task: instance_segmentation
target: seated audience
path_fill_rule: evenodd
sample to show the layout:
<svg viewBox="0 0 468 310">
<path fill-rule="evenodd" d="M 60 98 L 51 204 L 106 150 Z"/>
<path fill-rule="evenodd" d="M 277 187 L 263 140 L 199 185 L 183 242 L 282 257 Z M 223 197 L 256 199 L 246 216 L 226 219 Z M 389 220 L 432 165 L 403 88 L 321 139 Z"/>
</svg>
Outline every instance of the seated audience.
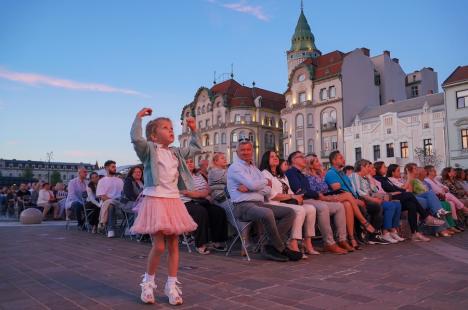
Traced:
<svg viewBox="0 0 468 310">
<path fill-rule="evenodd" d="M 87 192 L 86 188 L 87 188 L 86 182 L 87 170 L 83 167 L 79 167 L 78 172 L 78 176 L 70 181 L 68 184 L 68 193 L 67 198 L 65 203 L 66 213 L 66 217 L 68 221 L 71 212 L 74 212 L 78 223 L 78 228 L 84 230 L 86 229 L 85 225 L 84 208 Z"/>
<path fill-rule="evenodd" d="M 97 233 L 97 227 L 99 222 L 100 208 L 100 204 L 99 199 L 96 195 L 97 185 L 99 181 L 99 175 L 95 172 L 90 173 L 90 180 L 86 188 L 86 198 L 85 207 L 88 214 L 88 221 L 92 228 L 92 232 L 93 234 Z"/>
<path fill-rule="evenodd" d="M 196 251 L 202 255 L 211 253 L 208 248 L 209 242 L 213 242 L 212 248 L 216 250 L 226 251 L 227 229 L 227 223 L 226 214 L 223 209 L 211 204 L 209 197 L 210 194 L 208 185 L 203 176 L 197 172 L 192 158 L 187 158 L 186 163 L 192 175 L 193 183 L 193 188 L 189 188 L 181 191 L 181 199 L 184 203 L 189 213 L 198 226 L 193 233 L 195 240 Z"/>
<path fill-rule="evenodd" d="M 285 244 L 290 230 L 294 221 L 295 214 L 292 209 L 277 206 L 264 203 L 264 198 L 271 192 L 272 182 L 266 179 L 259 169 L 253 165 L 253 146 L 248 138 L 241 137 L 237 143 L 237 155 L 238 157 L 228 169 L 227 182 L 227 188 L 233 204 L 233 211 L 236 218 L 243 222 L 258 221 L 261 223 L 267 238 L 267 244 L 262 244 L 261 249 L 262 255 L 268 259 L 284 262 L 291 260 L 300 260 L 302 257 L 302 253 L 290 250 Z"/>
<path fill-rule="evenodd" d="M 446 186 L 449 190 L 449 192 L 459 199 L 464 205 L 468 207 L 468 198 L 463 186 L 460 186 L 460 183 L 456 181 L 456 174 L 455 170 L 451 167 L 447 167 L 442 170 L 441 176 L 442 178 L 442 184 Z"/>
<path fill-rule="evenodd" d="M 37 204 L 38 208 L 44 209 L 43 210 L 43 217 L 45 220 L 50 209 L 53 209 L 53 216 L 54 220 L 58 220 L 59 218 L 59 210 L 58 206 L 57 201 L 53 193 L 50 189 L 50 184 L 48 183 L 44 183 L 41 190 L 40 190 Z"/>
<path fill-rule="evenodd" d="M 120 200 L 122 195 L 123 187 L 123 180 L 117 176 L 117 169 L 115 161 L 107 160 L 104 165 L 107 175 L 98 182 L 96 193 L 101 202 L 100 219 L 99 221 L 101 228 L 107 225 L 107 237 L 111 238 L 115 237 L 116 221 L 117 220 L 116 216 L 117 210 L 124 206 Z"/>
<path fill-rule="evenodd" d="M 360 211 L 358 203 L 351 193 L 344 191 L 340 191 L 330 192 L 328 185 L 325 181 L 325 172 L 319 158 L 314 154 L 307 155 L 306 159 L 307 165 L 305 170 L 311 189 L 315 191 L 320 192 L 335 199 L 337 201 L 341 202 L 345 208 L 346 220 L 346 225 L 348 236 L 351 246 L 357 249 L 361 249 L 355 239 L 355 231 L 354 226 L 356 218 L 362 226 L 365 229 L 370 233 L 374 233 L 375 231 L 374 227 L 369 223 Z"/>
<path fill-rule="evenodd" d="M 412 192 L 408 192 L 404 189 L 393 184 L 390 180 L 388 176 L 393 174 L 391 169 L 395 169 L 395 166 L 390 165 L 388 169 L 383 161 L 379 161 L 373 164 L 376 170 L 375 179 L 380 182 L 380 184 L 383 190 L 391 195 L 391 199 L 400 200 L 402 211 L 408 211 L 408 215 L 407 217 L 411 232 L 411 240 L 416 242 L 421 241 L 427 242 L 431 240 L 423 235 L 420 231 L 418 224 L 418 214 L 421 221 L 425 222 L 426 225 L 433 225 L 438 221 L 438 225 L 442 225 L 444 222 L 434 218 L 430 215 L 428 211 L 424 209 L 416 198 Z"/>
<path fill-rule="evenodd" d="M 302 172 L 306 167 L 306 162 L 304 154 L 299 151 L 289 154 L 288 161 L 290 168 L 286 173 L 288 179 L 292 190 L 296 195 L 300 194 L 304 194 L 304 203 L 311 204 L 316 208 L 317 213 L 318 225 L 321 232 L 325 250 L 335 254 L 345 254 L 354 251 L 354 248 L 348 244 L 346 230 L 346 219 L 344 206 L 333 197 L 324 195 L 323 193 L 315 191 L 310 188 L 310 184 L 306 176 Z M 330 216 L 334 216 L 333 217 L 338 236 L 338 242 L 336 244 L 330 222 Z"/>
<path fill-rule="evenodd" d="M 303 241 L 304 252 L 306 254 L 316 255 L 320 253 L 313 249 L 312 238 L 315 234 L 316 208 L 311 204 L 303 204 L 304 194 L 297 195 L 292 192 L 287 178 L 280 169 L 280 159 L 275 151 L 268 151 L 263 154 L 259 168 L 262 172 L 266 179 L 271 181 L 272 185 L 270 193 L 267 197 L 269 204 L 290 208 L 295 211 L 295 219 L 292 225 L 288 247 L 294 251 L 300 251 L 298 242 Z"/>
</svg>

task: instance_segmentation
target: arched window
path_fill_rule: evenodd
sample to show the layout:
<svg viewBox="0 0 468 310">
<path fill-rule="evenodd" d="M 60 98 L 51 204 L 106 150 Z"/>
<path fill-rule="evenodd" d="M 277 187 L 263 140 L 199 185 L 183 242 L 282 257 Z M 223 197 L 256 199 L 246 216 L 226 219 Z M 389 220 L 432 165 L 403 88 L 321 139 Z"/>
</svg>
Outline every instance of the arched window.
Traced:
<svg viewBox="0 0 468 310">
<path fill-rule="evenodd" d="M 270 126 L 274 127 L 275 125 L 275 119 L 276 118 L 272 117 L 270 119 Z"/>
<path fill-rule="evenodd" d="M 226 144 L 226 135 L 227 134 L 223 133 L 221 135 L 221 142 L 222 144 Z"/>
<path fill-rule="evenodd" d="M 321 117 L 322 129 L 336 129 L 336 116 L 337 114 L 335 109 L 333 108 L 328 108 L 324 110 L 323 109 Z"/>
<path fill-rule="evenodd" d="M 210 144 L 210 138 L 208 134 L 203 137 L 203 141 L 202 142 L 203 146 L 209 146 Z"/>
<path fill-rule="evenodd" d="M 271 150 L 275 149 L 275 138 L 272 132 L 266 132 L 265 135 L 265 146 L 266 150 Z"/>
<path fill-rule="evenodd" d="M 314 143 L 313 139 L 309 139 L 308 142 L 308 154 L 310 154 L 314 152 Z"/>
<path fill-rule="evenodd" d="M 305 128 L 304 127 L 304 118 L 302 114 L 300 113 L 296 115 L 296 119 L 295 122 L 296 122 L 295 126 L 296 130 L 301 129 Z"/>
<path fill-rule="evenodd" d="M 331 98 L 335 98 L 336 96 L 336 90 L 335 86 L 330 86 L 329 89 L 328 94 L 329 96 L 327 97 Z"/>
<path fill-rule="evenodd" d="M 311 113 L 307 114 L 307 127 L 313 127 L 313 115 L 314 114 Z"/>
<path fill-rule="evenodd" d="M 253 132 L 250 132 L 249 135 L 249 137 L 248 137 L 251 142 L 254 143 L 254 136 Z"/>
<path fill-rule="evenodd" d="M 237 133 L 238 132 L 234 132 L 232 135 L 232 142 L 237 142 L 238 141 L 238 137 L 239 137 Z"/>
<path fill-rule="evenodd" d="M 214 135 L 214 145 L 218 145 L 219 143 L 219 134 L 216 132 Z"/>
</svg>

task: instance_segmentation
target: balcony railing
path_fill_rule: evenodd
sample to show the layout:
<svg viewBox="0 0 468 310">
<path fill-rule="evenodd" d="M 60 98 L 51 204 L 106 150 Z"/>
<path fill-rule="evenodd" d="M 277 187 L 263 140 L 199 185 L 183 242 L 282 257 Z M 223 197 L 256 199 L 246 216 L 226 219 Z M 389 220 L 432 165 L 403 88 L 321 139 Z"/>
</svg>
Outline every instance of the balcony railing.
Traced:
<svg viewBox="0 0 468 310">
<path fill-rule="evenodd" d="M 337 129 L 337 125 L 336 122 L 328 122 L 330 123 L 326 123 L 322 124 L 321 129 L 323 131 L 328 131 L 335 130 Z"/>
</svg>

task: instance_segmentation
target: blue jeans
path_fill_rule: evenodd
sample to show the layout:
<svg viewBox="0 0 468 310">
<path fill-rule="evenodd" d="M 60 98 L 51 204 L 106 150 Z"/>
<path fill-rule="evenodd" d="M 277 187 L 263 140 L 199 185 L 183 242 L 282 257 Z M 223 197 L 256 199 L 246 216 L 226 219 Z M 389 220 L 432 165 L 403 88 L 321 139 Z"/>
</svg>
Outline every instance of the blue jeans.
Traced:
<svg viewBox="0 0 468 310">
<path fill-rule="evenodd" d="M 399 201 L 386 201 L 382 203 L 383 213 L 383 229 L 387 229 L 399 227 L 400 225 L 401 205 Z"/>
<path fill-rule="evenodd" d="M 442 205 L 441 205 L 440 201 L 434 192 L 430 191 L 427 191 L 427 192 L 416 195 L 416 198 L 423 208 L 429 210 L 432 215 L 436 215 L 439 210 L 442 209 Z"/>
<path fill-rule="evenodd" d="M 78 222 L 78 226 L 82 227 L 85 223 L 84 222 L 84 205 L 81 203 L 77 201 L 76 201 L 71 204 L 71 208 L 74 212 L 77 220 Z"/>
</svg>

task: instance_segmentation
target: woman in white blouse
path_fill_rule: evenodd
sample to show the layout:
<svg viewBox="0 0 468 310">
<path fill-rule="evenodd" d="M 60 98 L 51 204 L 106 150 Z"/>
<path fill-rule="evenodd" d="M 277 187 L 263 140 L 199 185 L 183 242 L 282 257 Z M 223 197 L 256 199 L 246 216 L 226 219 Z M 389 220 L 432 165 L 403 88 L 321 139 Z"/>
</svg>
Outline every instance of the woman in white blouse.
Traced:
<svg viewBox="0 0 468 310">
<path fill-rule="evenodd" d="M 58 220 L 59 218 L 59 210 L 56 198 L 52 191 L 50 189 L 50 184 L 45 182 L 42 186 L 42 188 L 39 192 L 39 194 L 37 204 L 38 207 L 43 209 L 43 218 L 45 219 L 48 213 L 51 208 L 53 209 L 53 214 L 54 220 Z"/>
<path fill-rule="evenodd" d="M 303 204 L 303 195 L 295 195 L 290 188 L 288 180 L 280 168 L 280 160 L 275 151 L 268 151 L 263 154 L 260 166 L 259 168 L 267 179 L 271 181 L 272 187 L 269 197 L 266 197 L 269 204 L 273 204 L 290 208 L 294 210 L 296 215 L 291 231 L 290 241 L 288 245 L 291 250 L 295 251 L 299 251 L 298 241 L 303 240 L 304 253 L 315 255 L 320 253 L 315 251 L 312 244 L 312 238 L 315 234 L 316 209 L 313 205 L 307 204 Z"/>
</svg>

